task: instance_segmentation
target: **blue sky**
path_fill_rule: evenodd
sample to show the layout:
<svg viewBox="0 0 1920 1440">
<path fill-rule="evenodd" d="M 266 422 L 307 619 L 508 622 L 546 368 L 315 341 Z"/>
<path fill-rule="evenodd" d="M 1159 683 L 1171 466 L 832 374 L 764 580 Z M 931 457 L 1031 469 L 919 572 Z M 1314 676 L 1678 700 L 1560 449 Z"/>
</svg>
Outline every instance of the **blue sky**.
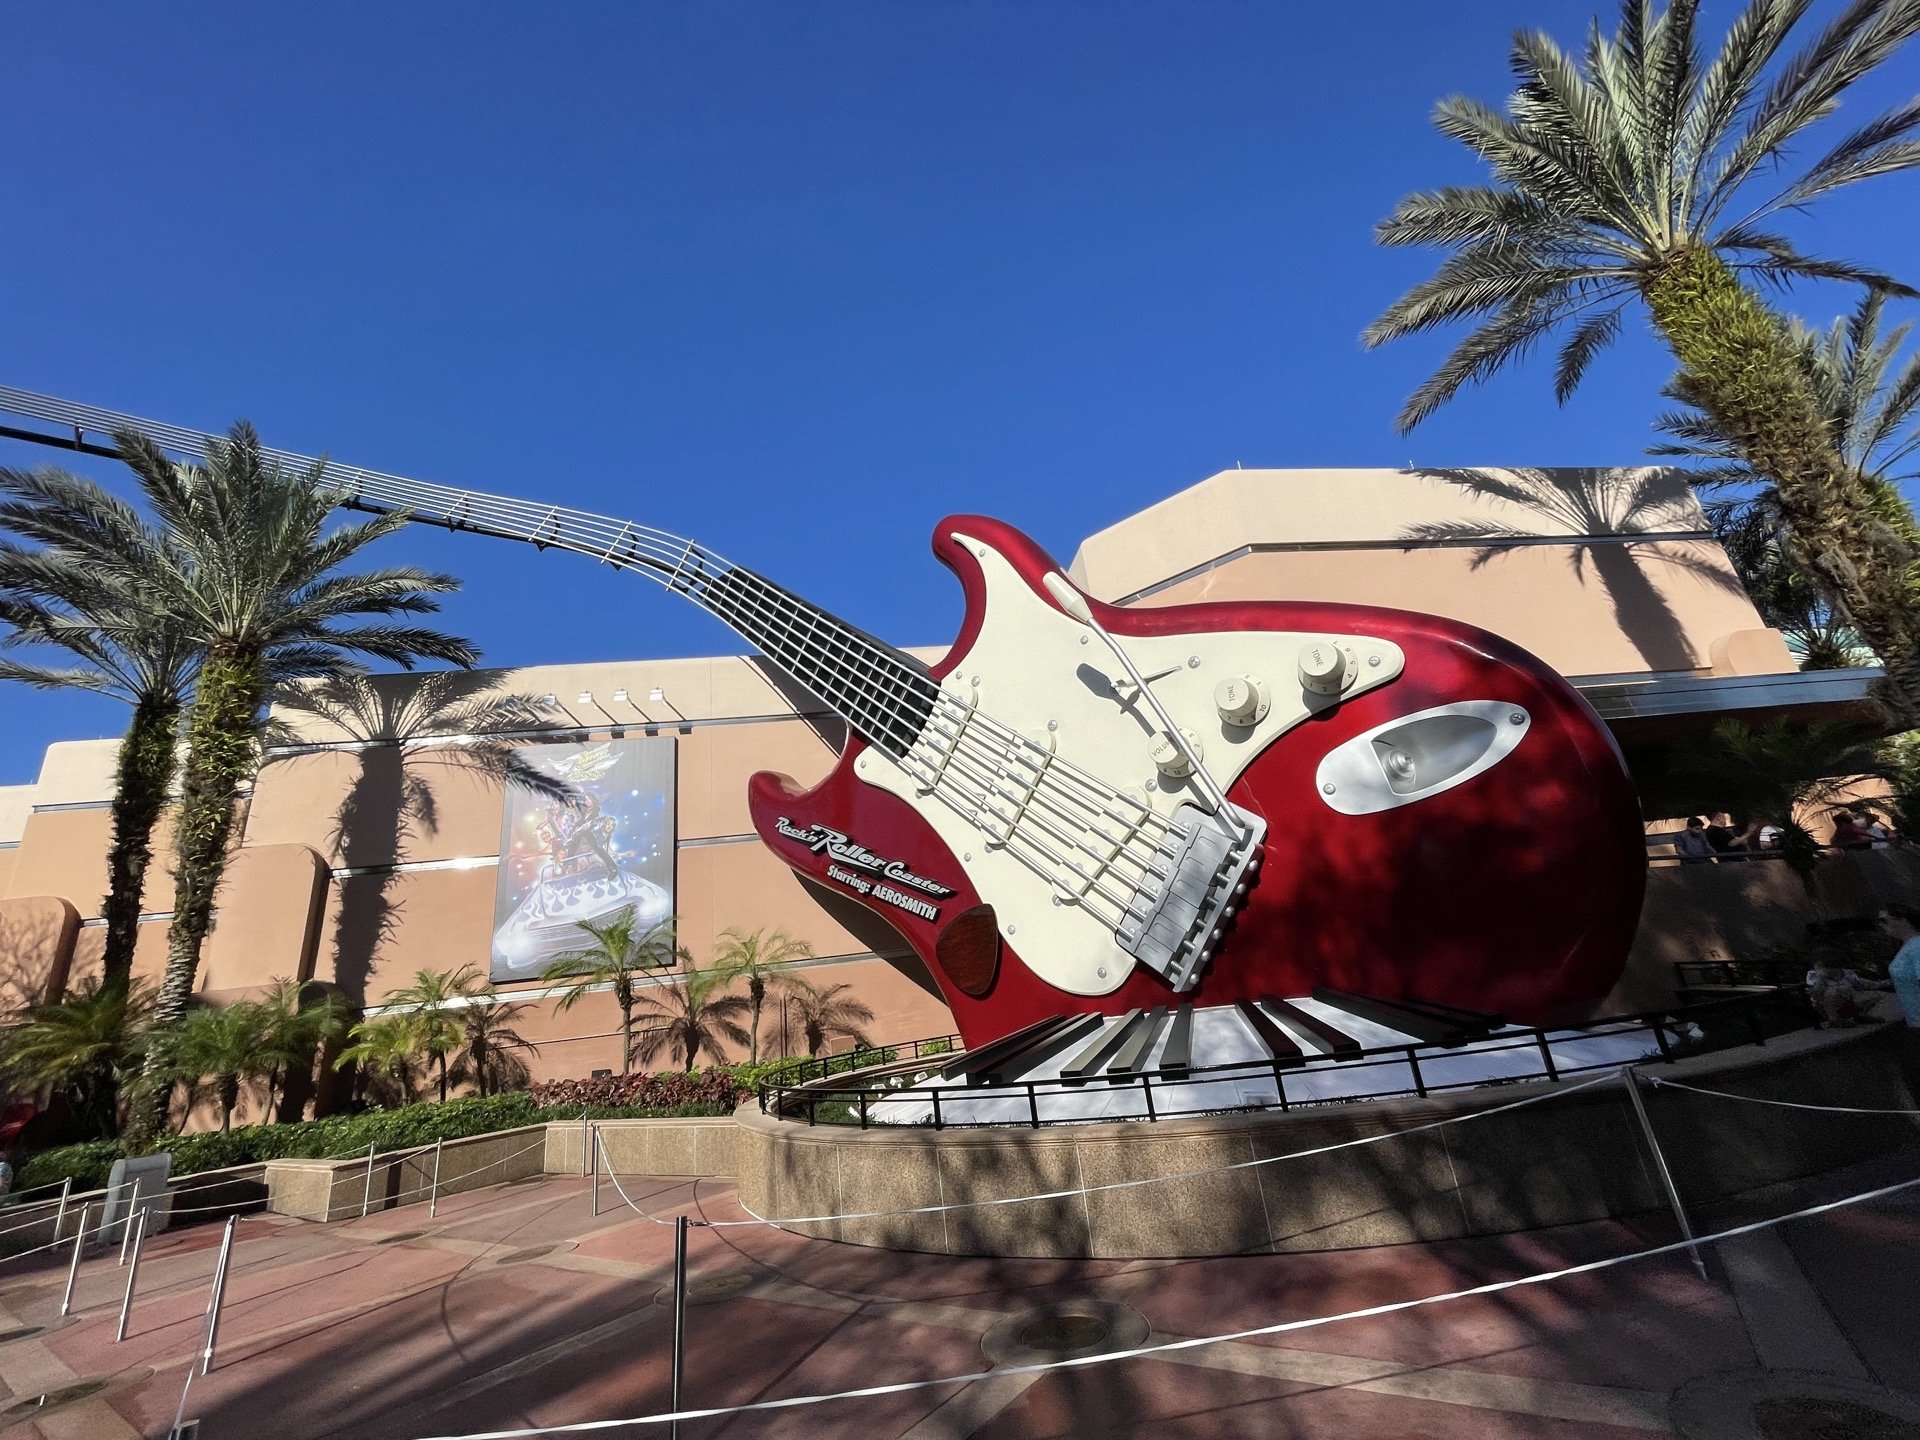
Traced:
<svg viewBox="0 0 1920 1440">
<path fill-rule="evenodd" d="M 1362 352 L 1360 327 L 1434 261 L 1372 246 L 1369 227 L 1408 189 L 1478 179 L 1471 160 L 1426 125 L 1442 93 L 1504 98 L 1506 37 L 1521 23 L 1577 40 L 1593 3 L 1393 0 L 1315 7 L 1267 3 L 893 3 L 860 4 L 9 6 L 0 27 L 1 382 L 205 429 L 248 416 L 274 446 L 632 517 L 695 536 L 901 644 L 943 641 L 957 625 L 958 591 L 925 547 L 942 513 L 984 510 L 1024 527 L 1066 560 L 1084 535 L 1226 466 L 1633 462 L 1670 366 L 1641 328 L 1600 363 L 1576 403 L 1557 410 L 1540 364 L 1467 396 L 1406 439 L 1390 428 L 1398 403 L 1443 350 L 1439 342 Z M 385 555 L 463 574 L 444 617 L 498 664 L 727 652 L 719 626 L 641 582 L 522 547 L 422 531 L 388 542 Z M 1912 271 L 1920 176 L 1867 186 L 1790 227 L 1804 248 Z M 123 714 L 109 702 L 0 689 L 0 784 L 31 780 L 49 740 L 118 733 Z M 1920 69 L 1916 51 L 1849 102 L 1855 116 L 1903 98 Z M 1823 322 L 1850 303 L 1840 290 L 1806 288 L 1789 303 Z M 0 441 L 0 464 L 48 464 L 51 452 Z M 119 485 L 108 462 L 75 465 Z M 1716 30 L 1736 7 L 1708 5 Z"/>
</svg>

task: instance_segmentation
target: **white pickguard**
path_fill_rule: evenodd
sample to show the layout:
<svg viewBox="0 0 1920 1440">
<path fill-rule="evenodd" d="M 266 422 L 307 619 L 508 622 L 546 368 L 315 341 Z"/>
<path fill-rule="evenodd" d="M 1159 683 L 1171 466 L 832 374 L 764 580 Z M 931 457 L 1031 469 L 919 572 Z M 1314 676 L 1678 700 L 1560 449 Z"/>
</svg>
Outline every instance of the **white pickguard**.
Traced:
<svg viewBox="0 0 1920 1440">
<path fill-rule="evenodd" d="M 1037 596 L 997 550 L 958 531 L 953 537 L 975 555 L 983 573 L 987 604 L 976 642 L 942 682 L 945 690 L 1105 783 L 1170 816 L 1183 803 L 1205 803 L 1191 780 L 1168 780 L 1150 758 L 1160 730 L 1151 709 L 1135 696 L 1116 657 L 1089 629 Z M 1398 646 L 1371 637 L 1320 633 L 1224 631 L 1119 639 L 1175 722 L 1200 740 L 1204 765 L 1224 790 L 1275 738 L 1336 700 L 1306 692 L 1298 679 L 1299 652 L 1308 644 L 1332 640 L 1351 655 L 1353 677 L 1341 700 L 1397 677 L 1405 662 Z M 889 756 L 869 747 L 855 763 L 859 778 L 912 804 L 959 859 L 978 892 L 995 910 L 1000 933 L 1043 980 L 1068 993 L 1095 997 L 1118 989 L 1137 962 L 1117 944 L 1111 926 L 1061 894 L 1005 848 L 991 845 L 971 821 L 921 786 Z M 1257 677 L 1270 700 L 1266 716 L 1247 726 L 1227 725 L 1214 704 L 1215 685 L 1233 675 Z"/>
</svg>

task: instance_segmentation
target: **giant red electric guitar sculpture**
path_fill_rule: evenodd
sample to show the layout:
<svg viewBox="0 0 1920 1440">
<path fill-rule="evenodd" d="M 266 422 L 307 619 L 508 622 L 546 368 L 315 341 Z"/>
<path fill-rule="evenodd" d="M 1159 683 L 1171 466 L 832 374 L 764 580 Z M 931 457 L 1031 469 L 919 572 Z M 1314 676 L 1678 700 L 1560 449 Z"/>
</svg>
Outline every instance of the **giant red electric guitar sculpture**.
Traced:
<svg viewBox="0 0 1920 1440">
<path fill-rule="evenodd" d="M 809 790 L 773 773 L 753 777 L 749 803 L 759 835 L 793 869 L 888 920 L 930 968 L 971 1047 L 1052 1015 L 1311 992 L 1316 984 L 1549 1020 L 1598 1000 L 1618 976 L 1637 921 L 1645 869 L 1637 801 L 1612 737 L 1565 679 L 1498 637 L 1437 617 L 1346 605 L 1250 602 L 1122 611 L 1085 598 L 1042 551 L 1007 525 L 968 515 L 942 522 L 933 547 L 966 588 L 966 620 L 947 658 L 931 668 L 698 545 L 639 525 L 443 487 L 343 471 L 353 508 L 407 511 L 415 520 L 569 549 L 654 578 L 723 620 L 846 720 L 851 734 L 835 771 Z"/>
<path fill-rule="evenodd" d="M 1438 617 L 1357 606 L 1280 601 L 1121 610 L 1084 597 L 1031 541 L 998 521 L 959 515 L 939 524 L 933 549 L 965 587 L 966 619 L 947 657 L 931 668 L 695 544 L 637 524 L 333 465 L 344 505 L 573 551 L 651 577 L 725 621 L 844 719 L 850 736 L 834 772 L 810 790 L 765 772 L 751 780 L 750 807 L 761 838 L 797 872 L 887 919 L 928 966 L 971 1047 L 1051 1016 L 1310 993 L 1316 985 L 1549 1021 L 1573 1017 L 1607 992 L 1619 974 L 1637 923 L 1645 874 L 1638 803 L 1612 737 L 1574 689 L 1537 659 L 1493 635 Z M 3 391 L 5 407 L 76 427 L 141 429 L 165 447 L 192 451 L 204 435 Z"/>
</svg>

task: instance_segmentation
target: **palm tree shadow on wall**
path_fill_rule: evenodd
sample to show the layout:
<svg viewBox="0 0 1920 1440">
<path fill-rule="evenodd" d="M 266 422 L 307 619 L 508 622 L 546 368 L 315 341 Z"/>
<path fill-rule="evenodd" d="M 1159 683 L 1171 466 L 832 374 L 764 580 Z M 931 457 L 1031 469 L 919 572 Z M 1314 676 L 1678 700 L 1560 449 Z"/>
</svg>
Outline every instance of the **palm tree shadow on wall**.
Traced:
<svg viewBox="0 0 1920 1440">
<path fill-rule="evenodd" d="M 1584 587 L 1590 568 L 1611 607 L 1620 630 L 1651 670 L 1689 670 L 1705 666 L 1709 658 L 1695 653 L 1668 598 L 1642 568 L 1630 543 L 1617 537 L 1695 537 L 1705 530 L 1681 472 L 1661 467 L 1626 467 L 1574 470 L 1421 467 L 1413 472 L 1422 478 L 1458 487 L 1476 498 L 1503 502 L 1550 523 L 1547 538 L 1566 537 L 1573 574 Z M 1536 535 L 1488 520 L 1463 520 L 1412 525 L 1400 535 L 1407 549 L 1436 544 L 1479 544 L 1470 567 L 1477 571 Z M 1745 593 L 1735 575 L 1704 557 L 1667 550 L 1662 560 L 1715 588 L 1738 595 Z"/>
<path fill-rule="evenodd" d="M 436 773 L 521 789 L 546 799 L 570 804 L 578 794 L 569 784 L 535 766 L 504 735 L 542 727 L 542 707 L 532 696 L 496 692 L 497 677 L 450 671 L 398 677 L 356 676 L 289 688 L 275 697 L 278 730 L 271 741 L 300 745 L 287 720 L 316 721 L 359 748 L 359 767 L 336 812 L 328 842 L 338 868 L 338 916 L 333 947 L 333 980 L 357 1006 L 365 1002 L 367 985 L 382 948 L 393 938 L 403 908 L 394 893 L 415 844 L 438 834 L 440 820 Z"/>
</svg>

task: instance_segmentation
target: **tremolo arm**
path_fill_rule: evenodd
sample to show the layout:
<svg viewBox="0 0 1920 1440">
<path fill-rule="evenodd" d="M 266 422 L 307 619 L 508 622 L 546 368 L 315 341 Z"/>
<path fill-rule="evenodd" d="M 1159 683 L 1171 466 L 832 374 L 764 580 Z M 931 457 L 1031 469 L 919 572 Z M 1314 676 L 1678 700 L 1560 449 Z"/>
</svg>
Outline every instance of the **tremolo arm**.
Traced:
<svg viewBox="0 0 1920 1440">
<path fill-rule="evenodd" d="M 1161 726 L 1166 740 L 1187 759 L 1194 781 L 1209 804 L 1206 812 L 1193 805 L 1181 805 L 1175 816 L 1185 816 L 1184 837 L 1174 855 L 1170 874 L 1154 895 L 1142 895 L 1115 930 L 1116 941 L 1138 961 L 1161 974 L 1177 992 L 1189 989 L 1213 954 L 1218 933 L 1243 900 L 1257 872 L 1266 828 L 1264 821 L 1231 803 L 1128 653 L 1093 614 L 1083 595 L 1058 573 L 1046 575 L 1044 583 L 1064 611 L 1098 636 L 1114 655 Z"/>
</svg>

